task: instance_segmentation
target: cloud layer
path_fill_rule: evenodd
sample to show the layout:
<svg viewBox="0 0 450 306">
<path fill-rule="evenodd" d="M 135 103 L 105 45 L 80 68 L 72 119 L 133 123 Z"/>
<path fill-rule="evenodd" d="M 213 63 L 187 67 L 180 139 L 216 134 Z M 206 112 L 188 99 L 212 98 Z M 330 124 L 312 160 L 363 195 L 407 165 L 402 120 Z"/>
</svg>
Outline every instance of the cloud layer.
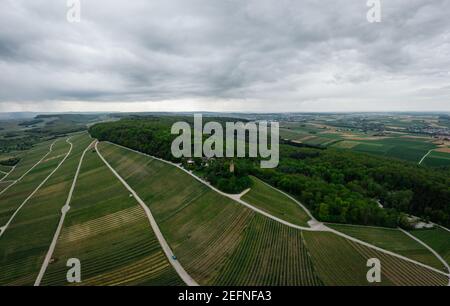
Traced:
<svg viewBox="0 0 450 306">
<path fill-rule="evenodd" d="M 81 0 L 81 23 L 69 23 L 66 19 L 67 8 L 65 0 L 2 0 L 0 6 L 0 111 L 17 110 L 46 110 L 50 107 L 60 110 L 172 110 L 295 111 L 428 110 L 450 110 L 450 20 L 448 16 L 450 4 L 449 0 L 382 0 L 382 23 L 373 24 L 366 21 L 366 0 L 342 0 L 326 1 L 304 0 L 189 0 L 132 0 Z"/>
</svg>

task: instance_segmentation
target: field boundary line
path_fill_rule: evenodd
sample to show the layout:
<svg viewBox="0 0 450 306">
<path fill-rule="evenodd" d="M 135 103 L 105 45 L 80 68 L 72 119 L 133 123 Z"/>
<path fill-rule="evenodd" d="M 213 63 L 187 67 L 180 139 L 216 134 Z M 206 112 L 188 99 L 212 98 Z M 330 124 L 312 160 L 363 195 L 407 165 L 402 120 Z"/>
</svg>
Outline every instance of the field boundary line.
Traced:
<svg viewBox="0 0 450 306">
<path fill-rule="evenodd" d="M 212 185 L 208 182 L 197 176 L 188 170 L 185 169 L 181 166 L 172 162 L 141 152 L 110 142 L 106 142 L 115 145 L 134 152 L 154 159 L 168 164 L 177 168 L 183 171 L 191 176 L 195 179 L 221 195 L 226 197 L 243 205 L 250 209 L 255 211 L 269 218 L 286 225 L 300 230 L 311 231 L 317 231 L 316 228 L 305 227 L 293 224 L 282 219 L 272 215 L 246 202 L 240 198 L 240 194 L 235 195 L 226 193 L 221 191 Z"/>
<path fill-rule="evenodd" d="M 70 210 L 70 204 L 79 174 L 84 157 L 86 153 L 95 141 L 92 141 L 86 148 L 83 152 L 77 167 L 76 173 L 75 173 L 69 193 L 65 205 L 61 209 L 62 214 L 58 226 L 56 230 L 48 251 L 45 257 L 39 273 L 35 281 L 34 286 L 39 286 L 46 271 L 49 264 L 57 243 L 67 212 Z"/>
<path fill-rule="evenodd" d="M 33 191 L 22 203 L 14 212 L 13 214 L 8 221 L 4 226 L 0 228 L 0 239 L 4 233 L 9 226 L 12 221 L 18 213 L 34 195 L 50 178 L 60 167 L 66 160 L 70 154 L 72 150 L 73 146 L 69 139 L 72 137 L 70 137 L 66 139 L 66 142 L 70 144 L 70 148 L 66 155 L 60 162 L 54 170 L 36 187 Z"/>
<path fill-rule="evenodd" d="M 387 254 L 409 262 L 420 266 L 428 269 L 445 276 L 450 277 L 450 274 L 446 273 L 445 272 L 425 264 L 396 253 L 376 246 L 348 235 L 338 231 L 331 228 L 329 228 L 329 231 L 336 234 L 337 235 L 352 241 L 368 247 Z"/>
<path fill-rule="evenodd" d="M 53 151 L 53 147 L 55 143 L 56 143 L 58 139 L 51 144 L 48 152 L 36 163 L 27 171 L 20 177 L 11 184 L 6 187 L 5 189 L 0 192 L 0 196 L 1 195 L 7 191 L 7 190 L 18 182 L 20 181 L 30 172 L 38 165 Z"/>
<path fill-rule="evenodd" d="M 399 229 L 395 228 L 394 228 L 379 226 L 362 225 L 354 224 L 337 223 L 329 222 L 324 222 L 325 225 L 334 225 L 351 227 L 362 228 L 383 229 L 381 230 L 391 230 L 395 231 Z"/>
<path fill-rule="evenodd" d="M 450 273 L 450 267 L 446 261 L 442 258 L 440 254 L 439 254 L 432 248 L 427 244 L 407 231 L 401 228 L 398 229 L 412 239 L 416 241 L 422 245 L 435 255 L 443 264 L 446 268 L 449 273 Z M 449 281 L 448 286 L 450 286 L 450 275 L 449 277 Z"/>
<path fill-rule="evenodd" d="M 422 263 L 393 252 L 381 248 L 348 235 L 333 229 L 320 222 L 316 222 L 315 226 L 311 228 L 302 227 L 288 222 L 272 215 L 247 203 L 239 198 L 239 195 L 230 195 L 219 190 L 210 184 L 189 171 L 183 168 L 178 164 L 156 157 L 150 155 L 124 146 L 107 141 L 105 142 L 131 151 L 160 161 L 176 167 L 190 175 L 197 180 L 211 188 L 213 190 L 224 196 L 229 198 L 263 215 L 287 226 L 301 230 L 320 232 L 330 232 L 347 239 L 365 246 L 398 258 L 423 267 L 445 276 L 450 277 L 450 275 L 440 270 Z M 272 188 L 278 189 L 272 186 Z"/>
<path fill-rule="evenodd" d="M 161 246 L 169 262 L 173 267 L 180 277 L 187 285 L 192 286 L 198 286 L 198 283 L 187 273 L 178 260 L 174 259 L 174 254 L 171 249 L 160 230 L 158 225 L 152 214 L 150 209 L 140 197 L 116 171 L 106 160 L 102 155 L 98 149 L 98 140 L 95 144 L 95 148 L 99 156 L 105 164 L 133 196 L 135 199 L 144 210 L 150 223 L 152 229 L 160 243 Z"/>
<path fill-rule="evenodd" d="M 431 152 L 435 150 L 433 149 L 432 149 L 428 151 L 422 158 L 419 162 L 418 165 L 421 165 L 422 163 Z"/>
<path fill-rule="evenodd" d="M 436 225 L 439 227 L 443 229 L 448 232 L 450 232 L 450 229 L 447 228 L 443 226 L 439 225 Z"/>
<path fill-rule="evenodd" d="M 267 186 L 280 193 L 286 196 L 300 206 L 311 219 L 310 221 L 318 221 L 311 213 L 307 207 L 305 206 L 299 201 L 292 196 L 285 192 L 269 184 L 255 176 L 252 177 L 254 177 L 261 182 Z"/>
</svg>

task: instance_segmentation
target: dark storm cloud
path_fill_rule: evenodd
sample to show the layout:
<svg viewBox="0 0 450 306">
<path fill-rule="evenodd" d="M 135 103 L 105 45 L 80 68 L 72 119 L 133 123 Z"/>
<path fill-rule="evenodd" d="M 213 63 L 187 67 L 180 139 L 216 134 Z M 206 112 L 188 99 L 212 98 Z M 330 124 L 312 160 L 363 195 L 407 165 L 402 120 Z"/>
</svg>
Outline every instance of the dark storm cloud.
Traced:
<svg viewBox="0 0 450 306">
<path fill-rule="evenodd" d="M 3 0 L 0 5 L 0 110 L 22 103 L 43 104 L 55 101 L 129 102 L 189 99 L 200 99 L 213 107 L 217 101 L 250 100 L 258 110 L 273 110 L 275 101 L 279 110 L 303 110 L 307 108 L 322 110 L 346 108 L 369 109 L 376 107 L 404 108 L 406 99 L 414 109 L 420 107 L 426 99 L 427 107 L 447 109 L 449 103 L 441 98 L 448 93 L 450 58 L 450 20 L 447 16 L 450 6 L 450 1 L 441 0 L 382 0 L 382 23 L 372 25 L 366 21 L 367 6 L 365 0 L 314 1 L 310 0 L 248 1 L 174 0 L 152 1 L 99 0 L 93 1 L 81 0 L 82 23 L 67 23 L 66 18 L 67 7 L 64 0 Z"/>
</svg>

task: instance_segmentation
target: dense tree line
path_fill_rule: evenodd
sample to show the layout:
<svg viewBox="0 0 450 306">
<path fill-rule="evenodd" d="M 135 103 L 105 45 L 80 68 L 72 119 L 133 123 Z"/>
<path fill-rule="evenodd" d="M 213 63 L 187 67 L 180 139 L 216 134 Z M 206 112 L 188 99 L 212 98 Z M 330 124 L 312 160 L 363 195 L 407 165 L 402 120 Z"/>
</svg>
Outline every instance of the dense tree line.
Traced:
<svg viewBox="0 0 450 306">
<path fill-rule="evenodd" d="M 186 159 L 175 159 L 170 152 L 171 144 L 176 135 L 170 135 L 170 127 L 173 122 L 179 121 L 180 117 L 149 117 L 141 118 L 123 119 L 119 121 L 94 125 L 90 130 L 93 137 L 114 142 L 164 159 L 183 163 L 197 172 L 221 190 L 231 193 L 239 193 L 250 186 L 249 174 L 255 175 L 277 187 L 294 195 L 307 205 L 320 221 L 386 226 L 393 227 L 406 224 L 404 213 L 412 214 L 450 227 L 450 171 L 446 169 L 431 169 L 392 159 L 343 150 L 303 148 L 286 145 L 280 145 L 280 165 L 275 169 L 260 169 L 258 159 L 232 159 L 219 158 L 208 160 L 201 158 L 193 159 L 188 163 Z M 230 165 L 233 161 L 233 171 L 230 171 Z"/>
<path fill-rule="evenodd" d="M 322 150 L 281 146 L 281 158 L 279 167 L 274 170 L 262 170 L 256 169 L 256 174 L 262 178 L 297 196 L 310 207 L 318 218 L 324 221 L 394 226 L 400 222 L 401 213 L 412 214 L 448 226 L 450 222 L 450 171 L 446 169 L 431 169 L 396 160 L 343 150 L 336 150 L 332 149 Z M 380 203 L 384 208 L 379 207 Z"/>
<path fill-rule="evenodd" d="M 6 166 L 10 166 L 10 167 L 14 166 L 19 163 L 20 159 L 15 157 L 12 158 L 11 158 L 4 160 L 0 160 L 0 165 Z"/>
</svg>

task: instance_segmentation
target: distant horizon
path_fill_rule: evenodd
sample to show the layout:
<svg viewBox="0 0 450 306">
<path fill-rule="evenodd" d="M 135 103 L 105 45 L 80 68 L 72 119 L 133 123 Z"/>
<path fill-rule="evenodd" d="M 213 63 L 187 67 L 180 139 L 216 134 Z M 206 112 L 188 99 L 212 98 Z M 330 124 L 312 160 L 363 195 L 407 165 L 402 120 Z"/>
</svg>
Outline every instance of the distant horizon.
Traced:
<svg viewBox="0 0 450 306">
<path fill-rule="evenodd" d="M 117 111 L 113 111 L 105 110 L 103 111 L 0 111 L 0 114 L 19 114 L 23 113 L 40 114 L 84 114 L 115 113 L 129 114 L 150 113 L 212 113 L 210 114 L 219 113 L 223 113 L 250 114 L 366 114 L 416 114 L 414 113 L 423 114 L 450 114 L 450 111 L 443 111 L 436 110 L 428 111 L 390 111 L 291 111 L 269 112 L 241 111 L 208 111 L 204 110 L 186 111 Z"/>
</svg>

